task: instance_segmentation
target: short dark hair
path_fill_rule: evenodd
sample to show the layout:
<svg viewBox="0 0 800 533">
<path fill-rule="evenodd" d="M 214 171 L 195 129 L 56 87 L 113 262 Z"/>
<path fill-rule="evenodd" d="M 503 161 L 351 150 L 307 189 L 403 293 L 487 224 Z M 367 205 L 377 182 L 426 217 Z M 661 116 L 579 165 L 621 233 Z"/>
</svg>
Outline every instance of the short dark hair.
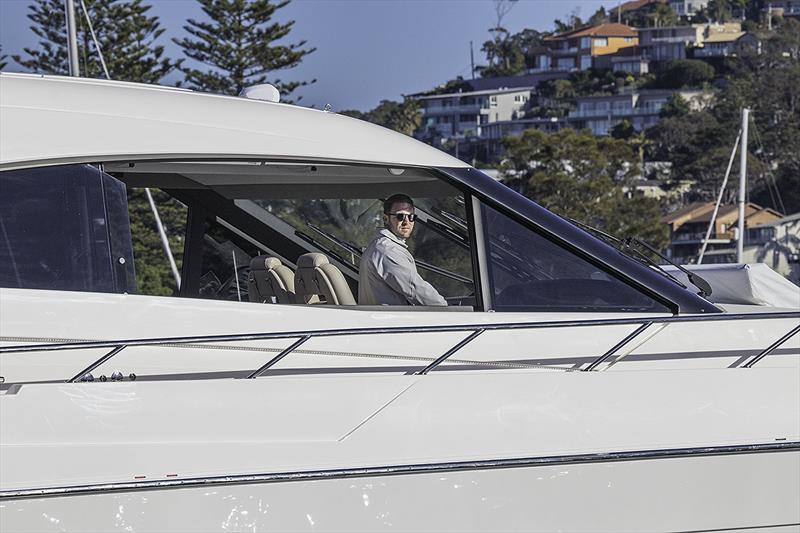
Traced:
<svg viewBox="0 0 800 533">
<path fill-rule="evenodd" d="M 414 203 L 412 199 L 408 196 L 404 194 L 394 194 L 385 200 L 383 204 L 383 211 L 385 214 L 389 214 L 393 205 L 397 203 L 405 203 L 409 204 L 414 208 Z"/>
</svg>

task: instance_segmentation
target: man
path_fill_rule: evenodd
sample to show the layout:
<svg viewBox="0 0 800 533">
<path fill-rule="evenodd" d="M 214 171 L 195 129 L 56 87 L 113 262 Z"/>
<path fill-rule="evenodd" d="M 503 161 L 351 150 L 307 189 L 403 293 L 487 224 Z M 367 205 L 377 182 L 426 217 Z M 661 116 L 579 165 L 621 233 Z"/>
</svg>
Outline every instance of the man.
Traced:
<svg viewBox="0 0 800 533">
<path fill-rule="evenodd" d="M 359 296 L 358 300 L 360 305 L 409 305 L 446 306 L 447 302 L 434 287 L 419 276 L 413 257 L 407 247 L 406 241 L 413 231 L 416 216 L 412 199 L 404 194 L 394 194 L 383 203 L 383 220 L 384 226 L 363 253 L 360 264 Z"/>
</svg>

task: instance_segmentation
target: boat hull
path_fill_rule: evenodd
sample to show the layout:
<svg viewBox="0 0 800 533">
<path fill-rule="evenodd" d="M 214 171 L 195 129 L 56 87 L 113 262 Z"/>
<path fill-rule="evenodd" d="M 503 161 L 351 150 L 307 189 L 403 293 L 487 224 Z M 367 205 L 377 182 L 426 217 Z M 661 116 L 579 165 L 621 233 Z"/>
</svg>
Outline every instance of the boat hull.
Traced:
<svg viewBox="0 0 800 533">
<path fill-rule="evenodd" d="M 458 471 L 392 473 L 384 475 L 289 481 L 243 483 L 100 491 L 89 494 L 1 501 L 0 530 L 5 531 L 247 531 L 387 531 L 391 530 L 444 531 L 695 531 L 761 528 L 777 531 L 796 531 L 800 526 L 800 450 L 677 456 L 635 460 L 618 460 L 608 457 L 581 463 L 495 468 L 475 468 Z"/>
</svg>

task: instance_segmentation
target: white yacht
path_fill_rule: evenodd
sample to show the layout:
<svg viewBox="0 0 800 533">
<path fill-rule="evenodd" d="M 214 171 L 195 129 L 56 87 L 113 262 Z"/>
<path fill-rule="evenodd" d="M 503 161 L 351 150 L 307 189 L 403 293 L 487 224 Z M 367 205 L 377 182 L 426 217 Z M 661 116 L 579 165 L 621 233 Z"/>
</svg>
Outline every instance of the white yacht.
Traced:
<svg viewBox="0 0 800 533">
<path fill-rule="evenodd" d="M 800 516 L 800 310 L 731 297 L 722 303 L 697 274 L 679 279 L 635 252 L 559 217 L 460 161 L 403 135 L 334 113 L 267 101 L 127 83 L 6 73 L 0 75 L 0 525 L 0 531 L 694 531 L 799 531 Z M 409 194 L 417 204 L 418 224 L 410 243 L 421 273 L 448 300 L 448 307 L 356 305 L 359 256 L 378 228 L 382 200 L 395 192 Z M 174 296 L 138 295 L 126 190 L 148 187 L 167 193 L 185 221 L 178 290 Z M 790 303 L 797 288 L 776 284 Z"/>
</svg>

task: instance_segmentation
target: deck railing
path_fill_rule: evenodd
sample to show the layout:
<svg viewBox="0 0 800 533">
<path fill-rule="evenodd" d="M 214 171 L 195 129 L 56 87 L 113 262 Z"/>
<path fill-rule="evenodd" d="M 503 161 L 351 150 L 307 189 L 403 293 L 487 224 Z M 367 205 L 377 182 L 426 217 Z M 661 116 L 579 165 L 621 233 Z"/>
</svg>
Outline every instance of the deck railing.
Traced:
<svg viewBox="0 0 800 533">
<path fill-rule="evenodd" d="M 773 312 L 769 313 L 720 314 L 657 317 L 527 322 L 460 325 L 433 325 L 312 330 L 241 334 L 148 338 L 102 341 L 87 341 L 45 344 L 23 345 L 0 347 L 0 354 L 88 349 L 111 348 L 111 350 L 66 381 L 70 383 L 86 381 L 91 372 L 130 346 L 153 346 L 233 342 L 284 339 L 298 339 L 264 364 L 247 375 L 249 379 L 256 378 L 293 352 L 303 344 L 312 338 L 368 335 L 455 332 L 468 332 L 467 336 L 426 366 L 413 373 L 424 376 L 433 370 L 486 331 L 504 331 L 590 327 L 624 325 L 638 325 L 636 329 L 628 334 L 603 354 L 598 356 L 581 371 L 591 372 L 655 324 L 766 320 L 798 318 L 798 324 L 761 351 L 749 358 L 743 357 L 739 368 L 751 368 L 765 357 L 772 353 L 800 331 L 800 312 Z M 530 365 L 534 368 L 541 365 Z"/>
</svg>

